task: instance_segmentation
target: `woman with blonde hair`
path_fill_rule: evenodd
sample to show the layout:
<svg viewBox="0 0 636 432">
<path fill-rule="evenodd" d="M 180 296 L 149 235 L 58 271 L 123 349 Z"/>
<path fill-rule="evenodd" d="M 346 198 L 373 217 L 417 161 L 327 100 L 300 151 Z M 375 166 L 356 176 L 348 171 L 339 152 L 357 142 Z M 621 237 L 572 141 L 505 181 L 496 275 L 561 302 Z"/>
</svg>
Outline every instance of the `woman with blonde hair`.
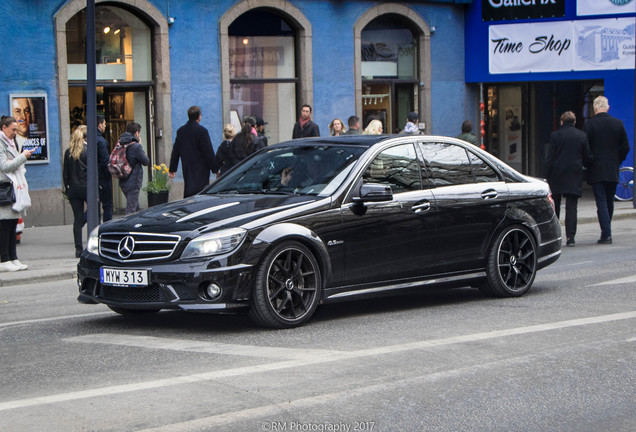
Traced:
<svg viewBox="0 0 636 432">
<path fill-rule="evenodd" d="M 346 130 L 345 129 L 344 124 L 341 119 L 337 118 L 335 118 L 330 122 L 329 127 L 330 135 L 333 136 L 337 136 L 344 135 Z"/>
<path fill-rule="evenodd" d="M 75 249 L 75 256 L 79 258 L 83 249 L 82 234 L 82 229 L 85 223 L 84 210 L 87 197 L 87 145 L 86 141 L 87 133 L 87 128 L 84 124 L 76 128 L 72 133 L 69 148 L 65 150 L 63 170 L 63 178 L 66 195 L 70 203 L 74 215 L 73 230 Z"/>
<path fill-rule="evenodd" d="M 235 127 L 231 124 L 225 124 L 223 130 L 223 134 L 224 140 L 220 145 L 217 151 L 216 156 L 217 164 L 219 167 L 218 175 L 222 175 L 231 168 L 230 159 L 230 146 L 232 139 L 236 136 L 236 132 Z"/>
<path fill-rule="evenodd" d="M 383 133 L 383 128 L 382 123 L 380 120 L 374 119 L 368 125 L 364 131 L 363 134 L 370 135 L 379 135 Z"/>
</svg>

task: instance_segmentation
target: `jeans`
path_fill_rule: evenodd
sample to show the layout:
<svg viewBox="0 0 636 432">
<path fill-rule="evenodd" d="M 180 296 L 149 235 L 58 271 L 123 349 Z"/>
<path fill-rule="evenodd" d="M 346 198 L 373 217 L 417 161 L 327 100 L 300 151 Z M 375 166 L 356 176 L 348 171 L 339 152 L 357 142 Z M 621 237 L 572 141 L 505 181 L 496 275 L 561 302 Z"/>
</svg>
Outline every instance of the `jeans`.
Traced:
<svg viewBox="0 0 636 432">
<path fill-rule="evenodd" d="M 17 260 L 16 241 L 16 227 L 19 219 L 7 219 L 5 220 L 0 220 L 0 261 L 3 262 Z"/>
<path fill-rule="evenodd" d="M 601 239 L 605 240 L 611 237 L 611 221 L 613 216 L 614 204 L 614 196 L 616 191 L 617 183 L 613 182 L 601 182 L 597 183 L 593 183 L 592 186 L 596 203 L 598 220 L 601 230 Z"/>
<path fill-rule="evenodd" d="M 125 210 L 125 214 L 128 215 L 136 212 L 140 210 L 139 200 L 140 192 L 140 188 L 133 188 L 127 189 L 122 188 L 122 191 L 126 197 L 127 201 L 126 209 Z"/>
<path fill-rule="evenodd" d="M 577 229 L 577 218 L 578 208 L 577 210 L 579 196 L 568 194 L 563 194 L 566 200 L 565 209 L 565 223 L 566 239 L 569 241 L 574 241 Z M 557 218 L 561 217 L 560 216 L 561 194 L 553 194 L 553 198 L 555 203 L 555 207 Z"/>
<path fill-rule="evenodd" d="M 86 201 L 82 198 L 70 198 L 69 200 L 73 213 L 74 217 L 73 226 L 73 230 L 74 242 L 76 251 L 81 251 L 83 248 L 82 235 L 82 231 L 83 227 L 86 222 L 86 218 L 84 209 Z"/>
<path fill-rule="evenodd" d="M 112 188 L 112 184 L 110 180 L 105 180 L 99 179 L 99 201 L 101 202 L 103 214 L 102 217 L 103 222 L 111 220 L 113 216 L 113 203 Z"/>
</svg>

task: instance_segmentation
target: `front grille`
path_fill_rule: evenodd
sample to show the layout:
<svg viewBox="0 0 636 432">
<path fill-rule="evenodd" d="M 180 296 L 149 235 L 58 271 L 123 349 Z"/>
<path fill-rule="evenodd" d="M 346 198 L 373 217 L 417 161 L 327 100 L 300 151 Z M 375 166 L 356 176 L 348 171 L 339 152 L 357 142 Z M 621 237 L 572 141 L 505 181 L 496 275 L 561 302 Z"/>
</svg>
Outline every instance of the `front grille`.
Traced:
<svg viewBox="0 0 636 432">
<path fill-rule="evenodd" d="M 165 297 L 162 290 L 156 285 L 151 285 L 147 287 L 140 288 L 111 286 L 107 285 L 102 285 L 100 289 L 99 297 L 106 300 L 110 300 L 122 302 L 165 302 Z"/>
<path fill-rule="evenodd" d="M 175 250 L 180 240 L 180 236 L 175 235 L 144 233 L 105 233 L 100 236 L 99 251 L 101 256 L 119 262 L 134 262 L 167 259 L 171 257 Z"/>
</svg>

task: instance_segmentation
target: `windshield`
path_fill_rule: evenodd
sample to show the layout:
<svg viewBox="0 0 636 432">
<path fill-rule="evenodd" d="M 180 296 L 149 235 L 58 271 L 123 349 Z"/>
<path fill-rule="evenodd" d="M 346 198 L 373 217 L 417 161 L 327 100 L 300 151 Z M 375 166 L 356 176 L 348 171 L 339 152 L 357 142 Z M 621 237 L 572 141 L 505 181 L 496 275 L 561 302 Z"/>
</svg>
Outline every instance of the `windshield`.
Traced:
<svg viewBox="0 0 636 432">
<path fill-rule="evenodd" d="M 326 196 L 334 192 L 346 177 L 354 163 L 366 149 L 347 145 L 340 146 L 308 145 L 304 146 L 276 147 L 271 148 L 244 162 L 213 184 L 205 193 L 210 194 L 237 193 L 264 193 L 314 195 Z"/>
</svg>

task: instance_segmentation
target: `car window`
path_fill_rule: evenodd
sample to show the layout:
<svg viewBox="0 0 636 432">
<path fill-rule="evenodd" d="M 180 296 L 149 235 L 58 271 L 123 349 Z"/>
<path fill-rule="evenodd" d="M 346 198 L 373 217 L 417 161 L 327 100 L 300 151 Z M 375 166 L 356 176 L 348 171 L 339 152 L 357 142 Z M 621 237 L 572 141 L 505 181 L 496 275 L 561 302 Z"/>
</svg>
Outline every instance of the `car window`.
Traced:
<svg viewBox="0 0 636 432">
<path fill-rule="evenodd" d="M 374 158 L 365 171 L 363 175 L 363 183 L 376 183 L 388 185 L 392 188 L 393 193 L 397 193 L 421 189 L 422 185 L 421 180 L 421 172 L 414 145 L 412 144 L 404 144 L 392 147 L 383 151 Z"/>
<path fill-rule="evenodd" d="M 471 164 L 466 151 L 463 147 L 448 143 L 421 143 L 420 147 L 426 164 L 427 169 L 435 187 L 464 184 L 476 182 L 472 172 Z"/>
<path fill-rule="evenodd" d="M 361 147 L 345 146 L 310 145 L 306 146 L 272 147 L 242 162 L 230 172 L 215 182 L 206 192 L 211 194 L 216 193 L 286 193 L 316 195 L 323 195 L 332 193 L 342 182 L 354 163 L 366 149 Z"/>
<path fill-rule="evenodd" d="M 468 153 L 471 164 L 473 174 L 475 179 L 477 183 L 490 182 L 496 182 L 501 181 L 496 171 L 482 159 L 478 156 L 469 151 Z"/>
</svg>

